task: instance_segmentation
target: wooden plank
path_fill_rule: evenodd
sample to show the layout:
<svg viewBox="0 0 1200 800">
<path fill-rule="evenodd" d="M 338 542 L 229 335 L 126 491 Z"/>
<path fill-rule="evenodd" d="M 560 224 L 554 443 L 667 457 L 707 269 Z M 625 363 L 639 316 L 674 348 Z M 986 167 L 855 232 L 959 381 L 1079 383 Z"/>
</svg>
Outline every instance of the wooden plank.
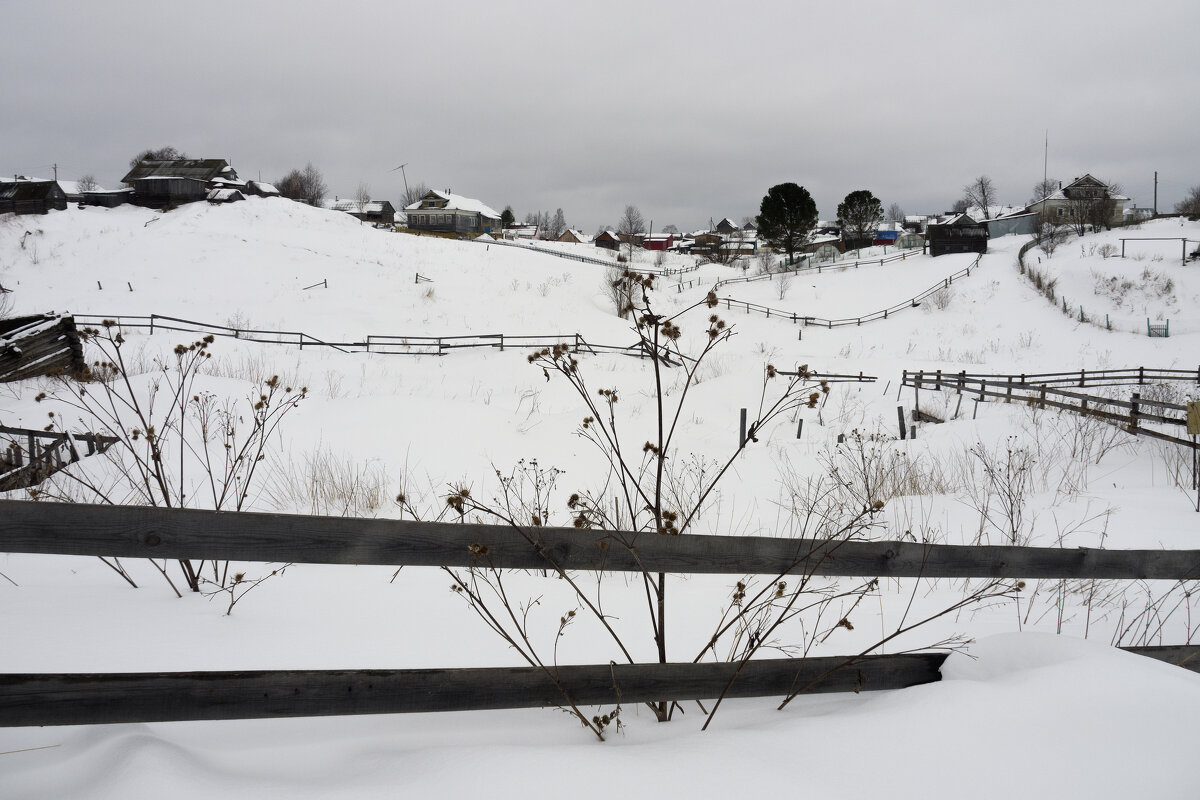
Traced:
<svg viewBox="0 0 1200 800">
<path fill-rule="evenodd" d="M 0 674 L 0 727 L 245 719 L 553 707 L 563 705 L 563 694 L 541 669 L 524 667 L 471 669 L 254 671 L 83 674 Z M 805 693 L 893 690 L 939 681 L 945 653 L 923 653 L 859 657 L 837 656 L 802 659 L 766 659 L 747 662 L 726 694 L 732 698 L 783 696 L 807 686 Z M 576 705 L 613 707 L 667 699 L 677 701 L 711 699 L 725 690 L 737 667 L 736 663 L 583 665 L 555 667 L 555 675 Z M 1200 672 L 1200 646 L 1124 648 L 1133 652 Z"/>
<path fill-rule="evenodd" d="M 533 667 L 501 668 L 392 670 L 268 671 L 85 674 L 0 674 L 0 727 L 265 718 L 552 707 L 564 704 L 563 695 L 543 671 Z M 808 692 L 815 693 L 897 689 L 937 681 L 944 653 L 864 657 L 846 669 L 847 657 L 757 660 L 747 663 L 726 696 L 730 697 L 783 696 L 821 678 Z M 559 666 L 555 673 L 576 705 L 615 707 L 666 699 L 680 701 L 718 697 L 730 681 L 737 663 Z"/>
<path fill-rule="evenodd" d="M 831 576 L 1151 579 L 1200 580 L 1200 550 L 1117 550 L 927 545 L 911 542 L 835 542 L 765 537 L 636 534 L 566 528 L 516 528 L 499 525 L 453 524 L 390 520 L 55 503 L 5 500 L 0 501 L 0 552 L 274 562 L 438 566 L 492 565 L 502 569 L 540 569 L 552 564 L 566 570 L 724 574 L 761 574 L 810 573 Z M 471 554 L 479 544 L 487 551 L 480 557 Z"/>
</svg>

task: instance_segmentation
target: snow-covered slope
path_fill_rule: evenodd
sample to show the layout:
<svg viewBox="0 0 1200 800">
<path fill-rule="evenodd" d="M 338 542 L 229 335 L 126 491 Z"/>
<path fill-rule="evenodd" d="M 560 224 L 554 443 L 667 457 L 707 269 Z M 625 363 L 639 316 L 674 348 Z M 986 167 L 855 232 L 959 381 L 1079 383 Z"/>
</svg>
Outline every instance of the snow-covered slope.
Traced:
<svg viewBox="0 0 1200 800">
<path fill-rule="evenodd" d="M 714 795 L 724 790 L 813 791 L 829 797 L 892 796 L 1189 796 L 1195 735 L 1181 720 L 1200 705 L 1200 677 L 1108 649 L 1111 640 L 1182 643 L 1195 633 L 1190 598 L 1170 594 L 1152 624 L 1128 627 L 1132 616 L 1177 587 L 1104 588 L 1104 602 L 1046 583 L 1021 600 L 950 617 L 896 646 L 918 646 L 956 632 L 981 638 L 970 658 L 954 656 L 942 683 L 885 695 L 809 698 L 777 714 L 768 700 L 731 703 L 709 733 L 699 734 L 699 708 L 664 726 L 631 709 L 625 734 L 598 746 L 556 711 L 305 720 L 0 730 L 0 797 L 129 797 L 246 792 L 263 796 L 314 797 L 478 791 L 501 797 L 612 793 Z M 787 318 L 696 306 L 714 282 L 742 271 L 715 265 L 659 280 L 654 296 L 659 312 L 680 313 L 684 350 L 699 351 L 712 312 L 734 326 L 735 335 L 699 369 L 680 423 L 678 460 L 686 477 L 736 450 L 739 408 L 758 406 L 765 364 L 877 376 L 877 383 L 835 384 L 826 404 L 781 421 L 738 457 L 696 531 L 783 535 L 796 531 L 788 506 L 806 476 L 827 474 L 838 434 L 895 432 L 897 404 L 911 409 L 911 392 L 898 392 L 902 369 L 1034 372 L 1136 366 L 1196 368 L 1200 333 L 1194 271 L 1147 245 L 1143 261 L 1106 259 L 1096 251 L 1119 234 L 1099 234 L 1026 258 L 1053 276 L 1070 304 L 1116 319 L 1112 331 L 1065 314 L 1016 270 L 1017 237 L 993 241 L 978 267 L 934 299 L 878 322 L 829 330 L 792 324 L 789 316 L 849 317 L 901 303 L 970 263 L 972 256 L 929 257 L 720 287 L 719 296 L 773 307 Z M 271 198 L 224 206 L 193 204 L 165 214 L 131 207 L 74 209 L 41 217 L 0 217 L 0 279 L 17 314 L 55 310 L 108 316 L 158 314 L 235 327 L 301 331 L 323 340 L 360 341 L 368 335 L 581 334 L 589 341 L 624 346 L 637 338 L 607 298 L 605 268 L 506 247 L 380 232 L 343 215 Z M 503 665 L 520 661 L 447 590 L 448 577 L 429 570 L 334 567 L 294 568 L 263 586 L 226 618 L 220 599 L 176 598 L 147 564 L 129 564 L 137 591 L 95 559 L 0 555 L 0 672 Z M 521 458 L 561 469 L 557 510 L 571 491 L 597 488 L 606 473 L 603 459 L 575 432 L 586 411 L 567 385 L 528 363 L 526 349 L 461 350 L 442 357 L 347 353 L 221 338 L 213 344 L 215 370 L 198 387 L 236 401 L 273 373 L 310 390 L 270 452 L 275 478 L 252 497 L 253 508 L 311 512 L 303 491 L 314 463 L 349 466 L 379 489 L 380 503 L 355 512 L 397 517 L 396 491 L 435 510 L 451 484 L 489 498 Z M 953 422 L 921 426 L 918 439 L 880 444 L 896 465 L 920 464 L 924 489 L 889 498 L 877 538 L 920 537 L 957 544 L 999 535 L 980 518 L 978 452 L 1020 449 L 1036 457 L 1021 529 L 1035 545 L 1192 548 L 1200 531 L 1190 494 L 1173 480 L 1169 448 L 1016 405 L 976 404 L 968 398 Z M 649 437 L 655 403 L 649 364 L 627 356 L 583 354 L 579 359 L 592 388 L 618 387 L 625 442 L 636 453 Z M 679 578 L 671 583 L 671 658 L 690 661 L 702 647 L 732 588 L 727 578 Z M 851 631 L 839 629 L 817 652 L 836 655 L 869 643 L 904 614 L 912 584 L 893 583 Z M 0 387 L 0 424 L 42 428 L 51 409 L 73 427 L 94 424 L 63 405 L 35 401 L 46 381 Z M 553 582 L 520 575 L 514 585 L 544 601 L 534 612 L 538 634 L 551 640 L 572 598 Z M 138 387 L 151 380 L 154 360 L 195 334 L 127 331 Z M 580 622 L 560 643 L 563 663 L 603 663 L 613 656 L 602 637 Z M 611 610 L 625 625 L 642 626 L 641 587 L 614 580 Z M 1200 224 L 1160 221 L 1118 235 L 1200 238 Z M 924 589 L 916 607 L 930 609 L 962 588 L 945 582 Z M 1147 338 L 1140 316 L 1171 318 L 1171 339 Z M 1117 437 L 1103 455 L 1080 444 L 1080 437 Z M 682 395 L 677 369 L 668 374 L 667 399 Z M 654 658 L 646 637 L 635 637 L 638 658 Z M 101 462 L 84 461 L 95 476 L 113 479 Z M 1114 298 L 1111 277 L 1132 283 Z M 1059 631 L 1087 642 L 1029 634 Z M 486 788 L 463 775 L 488 775 Z M 521 765 L 537 760 L 537 780 Z"/>
</svg>

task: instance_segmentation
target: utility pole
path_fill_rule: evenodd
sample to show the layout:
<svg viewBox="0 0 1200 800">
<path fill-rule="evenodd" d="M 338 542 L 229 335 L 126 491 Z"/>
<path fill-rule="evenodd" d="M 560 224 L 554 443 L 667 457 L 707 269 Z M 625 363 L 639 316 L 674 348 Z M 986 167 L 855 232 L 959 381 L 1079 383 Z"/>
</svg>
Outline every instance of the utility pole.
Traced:
<svg viewBox="0 0 1200 800">
<path fill-rule="evenodd" d="M 1158 177 L 1158 173 L 1156 170 L 1154 173 L 1154 192 L 1153 211 L 1155 216 L 1157 216 L 1157 195 Z"/>
<path fill-rule="evenodd" d="M 56 183 L 58 179 L 58 168 L 56 162 L 52 165 L 54 173 L 54 179 Z"/>
</svg>

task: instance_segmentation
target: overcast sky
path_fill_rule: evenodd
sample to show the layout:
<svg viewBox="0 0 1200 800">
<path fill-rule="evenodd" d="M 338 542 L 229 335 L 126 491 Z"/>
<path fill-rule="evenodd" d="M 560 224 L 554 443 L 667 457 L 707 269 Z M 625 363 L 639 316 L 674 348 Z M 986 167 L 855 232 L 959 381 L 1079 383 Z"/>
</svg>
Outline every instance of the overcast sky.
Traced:
<svg viewBox="0 0 1200 800">
<path fill-rule="evenodd" d="M 351 197 L 362 182 L 375 196 L 398 202 L 405 183 L 397 165 L 407 163 L 406 178 L 525 213 L 562 207 L 569 223 L 588 232 L 616 222 L 626 204 L 636 204 L 655 226 L 706 227 L 710 218 L 753 216 L 769 186 L 786 181 L 806 186 L 827 218 L 849 191 L 864 189 L 912 214 L 947 210 L 976 175 L 992 176 L 1002 202 L 1024 204 L 1042 175 L 1045 137 L 1049 134 L 1049 176 L 1065 182 L 1086 172 L 1120 184 L 1139 206 L 1153 205 L 1153 172 L 1159 171 L 1158 207 L 1168 211 L 1200 178 L 1200 77 L 1193 40 L 1200 25 L 1198 0 L 1009 0 L 1005 2 L 650 2 L 313 2 L 0 2 L 0 173 L 49 176 L 54 162 L 65 180 L 91 172 L 104 187 L 117 187 L 136 151 L 171 144 L 193 157 L 226 157 L 243 177 L 272 180 L 310 161 L 323 171 L 331 193 Z"/>
</svg>

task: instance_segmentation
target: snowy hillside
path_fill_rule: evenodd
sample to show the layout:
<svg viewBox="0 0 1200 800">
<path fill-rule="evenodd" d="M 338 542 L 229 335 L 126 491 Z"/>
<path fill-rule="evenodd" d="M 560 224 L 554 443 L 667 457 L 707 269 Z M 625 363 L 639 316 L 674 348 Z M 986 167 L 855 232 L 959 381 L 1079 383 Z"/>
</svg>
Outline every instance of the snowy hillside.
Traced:
<svg viewBox="0 0 1200 800">
<path fill-rule="evenodd" d="M 705 734 L 696 704 L 669 725 L 627 708 L 626 730 L 601 746 L 557 710 L 0 730 L 0 797 L 131 797 L 223 793 L 316 798 L 483 791 L 498 797 L 611 794 L 616 776 L 637 796 L 803 788 L 826 797 L 1193 796 L 1190 755 L 1200 742 L 1183 711 L 1200 710 L 1200 676 L 1106 646 L 1196 642 L 1194 585 L 1044 581 L 1012 599 L 972 607 L 889 643 L 887 653 L 924 646 L 956 633 L 979 641 L 947 662 L 943 682 L 900 692 L 802 698 L 780 713 L 770 699 L 731 702 Z M 714 313 L 734 331 L 700 366 L 686 396 L 673 458 L 681 487 L 730 458 L 737 449 L 739 409 L 759 407 L 766 366 L 877 378 L 833 385 L 826 401 L 780 418 L 735 459 L 693 532 L 796 536 L 806 480 L 852 470 L 845 453 L 874 459 L 891 488 L 870 538 L 939 542 L 1196 549 L 1200 526 L 1186 460 L 1178 448 L 1052 411 L 923 391 L 921 404 L 948 422 L 919 425 L 916 439 L 897 440 L 897 405 L 911 413 L 914 393 L 900 387 L 902 371 L 1025 373 L 1130 367 L 1196 369 L 1200 361 L 1200 266 L 1179 263 L 1179 238 L 1200 239 L 1200 223 L 1164 220 L 1069 241 L 1050 256 L 1034 248 L 1024 258 L 1057 287 L 1054 303 L 1016 268 L 1022 236 L 992 241 L 977 267 L 933 297 L 879 321 L 828 329 L 794 323 L 792 317 L 852 318 L 904 303 L 975 262 L 966 254 L 812 271 L 719 287 L 715 310 L 701 302 L 715 282 L 744 272 L 721 264 L 658 279 L 652 297 L 658 313 L 677 314 L 684 353 L 700 353 Z M 74 209 L 41 217 L 0 216 L 0 279 L 14 315 L 52 311 L 111 317 L 157 314 L 245 330 L 296 331 L 324 341 L 359 342 L 370 336 L 549 335 L 620 347 L 638 341 L 628 322 L 615 314 L 604 267 L 508 247 L 378 231 L 344 215 L 273 198 L 224 206 L 192 204 L 164 214 L 135 207 Z M 529 349 L 462 349 L 439 356 L 365 353 L 218 338 L 196 391 L 240 403 L 273 375 L 309 394 L 283 421 L 248 501 L 253 510 L 401 517 L 396 495 L 434 517 L 452 486 L 491 499 L 522 461 L 559 469 L 550 522 L 570 526 L 567 495 L 601 488 L 608 470 L 601 454 L 577 432 L 587 409 L 562 378 L 528 362 Z M 435 569 L 298 566 L 262 585 L 227 617 L 220 597 L 176 596 L 149 565 L 127 564 L 137 591 L 97 559 L 0 554 L 0 672 L 517 666 L 521 659 L 481 624 Z M 933 612 L 968 591 L 961 581 L 890 581 L 820 642 L 797 622 L 786 633 L 821 656 L 857 652 L 909 613 Z M 590 389 L 618 388 L 622 444 L 636 454 L 651 439 L 656 405 L 651 364 L 628 355 L 580 353 Z M 533 612 L 536 635 L 564 663 L 608 663 L 612 643 L 583 621 L 558 640 L 558 620 L 574 600 L 559 582 L 520 574 L 513 590 L 543 601 Z M 671 661 L 696 658 L 730 599 L 731 578 L 681 576 L 671 582 Z M 97 423 L 54 397 L 54 381 L 0 385 L 0 425 L 41 429 L 51 418 L 73 430 L 95 430 Z M 134 392 L 147 394 L 159 361 L 200 333 L 124 330 Z M 1028 473 L 1017 530 L 1006 539 L 982 468 L 1018 454 Z M 613 578 L 610 613 L 631 629 L 645 628 L 643 588 Z M 93 485 L 120 486 L 115 465 L 93 457 L 78 464 Z M 192 464 L 186 478 L 189 504 L 208 508 L 202 475 Z M 45 489 L 87 502 L 97 499 L 60 474 Z M 1199 397 L 1194 382 L 1153 389 L 1174 403 Z M 668 402 L 682 398 L 687 382 L 679 367 L 666 372 Z M 1111 256 L 1121 237 L 1175 237 L 1161 242 L 1127 243 L 1127 259 Z M 1144 318 L 1170 322 L 1170 338 L 1147 338 Z M 655 659 L 645 631 L 632 638 L 639 659 Z M 737 301 L 771 307 L 772 317 L 737 309 Z M 595 247 L 555 245 L 593 257 Z M 835 447 L 840 434 L 861 450 Z"/>
</svg>

